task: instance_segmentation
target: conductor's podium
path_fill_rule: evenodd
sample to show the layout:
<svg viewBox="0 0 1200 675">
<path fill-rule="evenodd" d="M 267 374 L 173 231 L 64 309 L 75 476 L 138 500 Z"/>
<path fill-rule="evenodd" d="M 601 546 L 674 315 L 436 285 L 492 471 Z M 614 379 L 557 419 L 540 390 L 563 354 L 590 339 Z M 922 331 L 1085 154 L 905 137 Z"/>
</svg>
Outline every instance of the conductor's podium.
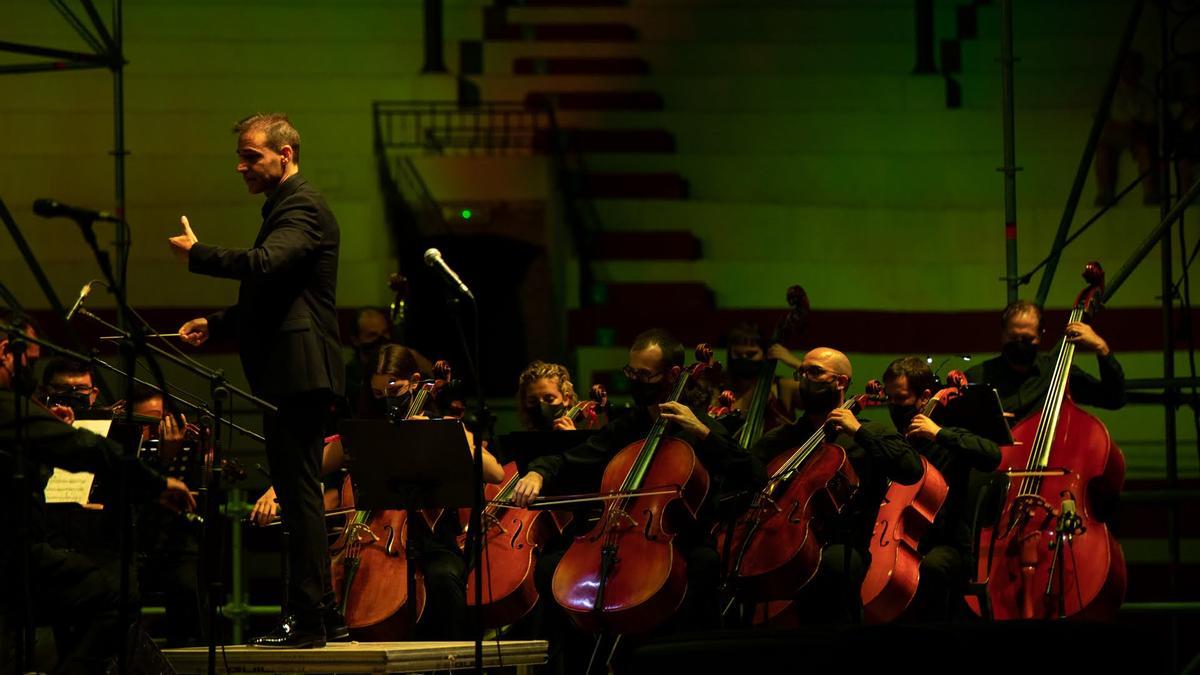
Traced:
<svg viewBox="0 0 1200 675">
<path fill-rule="evenodd" d="M 268 649 L 243 646 L 218 647 L 216 657 L 216 672 L 221 673 L 409 673 L 475 668 L 474 642 L 350 642 L 334 643 L 319 649 Z M 544 664 L 547 658 L 547 642 L 540 640 L 486 641 L 483 646 L 484 666 L 489 669 L 513 667 L 517 673 L 527 672 L 528 666 Z M 177 673 L 184 674 L 207 673 L 208 649 L 203 647 L 162 650 Z"/>
</svg>

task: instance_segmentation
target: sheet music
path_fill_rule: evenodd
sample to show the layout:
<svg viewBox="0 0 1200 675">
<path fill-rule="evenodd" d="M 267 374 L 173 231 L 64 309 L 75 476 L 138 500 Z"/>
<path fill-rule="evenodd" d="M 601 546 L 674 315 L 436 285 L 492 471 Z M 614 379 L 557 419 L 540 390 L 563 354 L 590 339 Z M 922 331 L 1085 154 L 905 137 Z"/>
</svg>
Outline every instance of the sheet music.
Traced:
<svg viewBox="0 0 1200 675">
<path fill-rule="evenodd" d="M 89 504 L 89 497 L 94 478 L 94 474 L 87 472 L 71 472 L 56 467 L 45 488 L 46 503 L 75 503 L 83 505 Z M 73 426 L 78 429 L 84 429 L 102 436 L 107 436 L 113 420 L 76 420 Z"/>
</svg>

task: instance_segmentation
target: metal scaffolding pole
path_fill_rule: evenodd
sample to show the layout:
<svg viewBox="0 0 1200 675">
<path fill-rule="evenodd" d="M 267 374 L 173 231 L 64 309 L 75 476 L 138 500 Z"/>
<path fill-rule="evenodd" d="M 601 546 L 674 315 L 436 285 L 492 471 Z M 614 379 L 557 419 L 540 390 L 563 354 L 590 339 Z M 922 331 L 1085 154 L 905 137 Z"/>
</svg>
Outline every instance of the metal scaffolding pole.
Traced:
<svg viewBox="0 0 1200 675">
<path fill-rule="evenodd" d="M 1000 50 L 1003 127 L 1003 165 L 1000 170 L 1004 175 L 1005 233 L 1006 249 L 1006 272 L 1007 302 L 1010 303 L 1018 299 L 1019 285 L 1017 259 L 1016 172 L 1021 169 L 1016 166 L 1015 151 L 1014 113 L 1012 0 L 1001 0 L 1001 33 Z"/>
</svg>

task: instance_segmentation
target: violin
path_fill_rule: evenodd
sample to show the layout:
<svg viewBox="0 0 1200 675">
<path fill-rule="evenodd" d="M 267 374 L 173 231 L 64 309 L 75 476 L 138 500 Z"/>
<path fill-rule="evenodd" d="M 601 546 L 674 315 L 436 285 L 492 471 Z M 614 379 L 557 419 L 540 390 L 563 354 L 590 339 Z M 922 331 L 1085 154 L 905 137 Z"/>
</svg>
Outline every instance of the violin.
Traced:
<svg viewBox="0 0 1200 675">
<path fill-rule="evenodd" d="M 922 477 L 914 483 L 907 485 L 891 481 L 880 505 L 869 547 L 870 563 L 860 591 L 865 623 L 873 624 L 890 622 L 900 616 L 911 603 L 917 593 L 921 557 L 918 552 L 921 539 L 931 525 L 945 502 L 949 489 L 945 477 L 925 458 L 921 457 Z M 956 370 L 947 375 L 948 386 L 934 394 L 920 413 L 930 418 L 936 409 L 943 407 L 960 394 L 967 384 L 965 374 Z"/>
<path fill-rule="evenodd" d="M 378 641 L 396 640 L 408 635 L 423 612 L 425 601 L 423 576 L 419 570 L 413 570 L 411 589 L 406 551 L 409 523 L 407 510 L 356 510 L 331 549 L 331 576 L 336 600 L 355 639 Z M 413 382 L 418 383 L 403 419 L 408 419 L 419 415 L 439 387 L 450 381 L 450 367 L 444 360 L 434 365 L 434 380 L 420 382 L 420 374 L 414 374 Z M 419 512 L 426 526 L 432 530 L 443 511 L 439 509 Z"/>
<path fill-rule="evenodd" d="M 483 514 L 485 534 L 485 551 L 482 559 L 487 568 L 483 578 L 483 618 L 485 627 L 498 627 L 514 623 L 532 610 L 539 597 L 535 584 L 534 573 L 537 557 L 550 537 L 561 532 L 569 519 L 558 519 L 553 512 L 516 507 L 512 503 L 512 495 L 520 475 L 515 461 L 504 465 L 505 475 L 500 485 L 484 485 L 486 504 Z M 607 392 L 603 385 L 592 385 L 590 400 L 578 402 L 563 413 L 573 421 L 581 416 L 588 420 L 587 427 L 594 423 L 599 412 L 607 408 Z M 475 605 L 476 576 L 472 573 L 468 578 L 467 593 L 468 605 Z"/>
<path fill-rule="evenodd" d="M 736 521 L 730 531 L 718 536 L 718 550 L 731 552 L 726 562 L 728 583 L 743 599 L 754 601 L 786 600 L 791 598 L 815 576 L 830 533 L 826 522 L 841 514 L 859 488 L 859 479 L 850 462 L 845 449 L 826 439 L 826 429 L 819 428 L 800 446 L 773 459 L 767 466 L 768 482 L 755 496 L 746 512 Z M 867 384 L 867 392 L 843 403 L 840 407 L 855 412 L 884 400 L 881 384 L 873 380 Z"/>
<path fill-rule="evenodd" d="M 987 580 L 987 591 L 995 619 L 1044 619 L 1073 617 L 1102 620 L 1114 617 L 1124 597 L 1127 579 L 1123 551 L 1106 523 L 1095 516 L 1095 501 L 1119 495 L 1124 479 L 1125 461 L 1102 422 L 1073 404 L 1067 385 L 1076 346 L 1064 339 L 1060 345 L 1044 407 L 1017 423 L 1012 431 L 1014 445 L 1001 447 L 1001 470 L 1011 479 L 1002 514 L 994 526 L 982 529 L 978 577 Z M 1096 311 L 1104 286 L 1104 273 L 1098 262 L 1088 264 L 1083 275 L 1088 285 L 1077 298 L 1067 324 L 1084 320 Z"/>
<path fill-rule="evenodd" d="M 577 625 L 592 632 L 639 633 L 651 630 L 671 616 L 682 603 L 687 587 L 686 561 L 674 538 L 681 525 L 694 520 L 709 490 L 710 477 L 687 442 L 667 436 L 668 421 L 658 416 L 645 438 L 626 446 L 607 463 L 601 482 L 600 494 L 621 494 L 605 503 L 603 512 L 592 530 L 574 540 L 556 568 L 552 583 L 553 597 Z M 701 344 L 695 352 L 699 362 L 681 372 L 667 401 L 680 401 L 689 382 L 718 367 L 712 363 L 712 348 Z"/>
</svg>

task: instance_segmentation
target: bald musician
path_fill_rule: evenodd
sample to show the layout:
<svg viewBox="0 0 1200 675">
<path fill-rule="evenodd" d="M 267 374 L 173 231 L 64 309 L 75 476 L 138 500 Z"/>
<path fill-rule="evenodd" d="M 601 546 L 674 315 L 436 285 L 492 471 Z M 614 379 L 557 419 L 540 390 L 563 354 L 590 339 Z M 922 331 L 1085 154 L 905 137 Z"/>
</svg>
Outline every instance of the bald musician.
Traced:
<svg viewBox="0 0 1200 675">
<path fill-rule="evenodd" d="M 887 425 L 870 421 L 840 407 L 847 399 L 853 373 L 849 358 L 837 349 L 818 347 L 806 353 L 795 374 L 803 414 L 793 423 L 779 427 L 763 436 L 751 451 L 764 464 L 802 444 L 818 430 L 824 427 L 827 439 L 843 447 L 860 481 L 859 492 L 840 516 L 822 523 L 829 543 L 824 549 L 820 570 L 795 599 L 796 618 L 804 622 L 855 621 L 861 609 L 859 591 L 866 566 L 864 562 L 879 505 L 890 480 L 911 484 L 920 478 L 922 469 L 918 455 L 908 443 Z"/>
</svg>

